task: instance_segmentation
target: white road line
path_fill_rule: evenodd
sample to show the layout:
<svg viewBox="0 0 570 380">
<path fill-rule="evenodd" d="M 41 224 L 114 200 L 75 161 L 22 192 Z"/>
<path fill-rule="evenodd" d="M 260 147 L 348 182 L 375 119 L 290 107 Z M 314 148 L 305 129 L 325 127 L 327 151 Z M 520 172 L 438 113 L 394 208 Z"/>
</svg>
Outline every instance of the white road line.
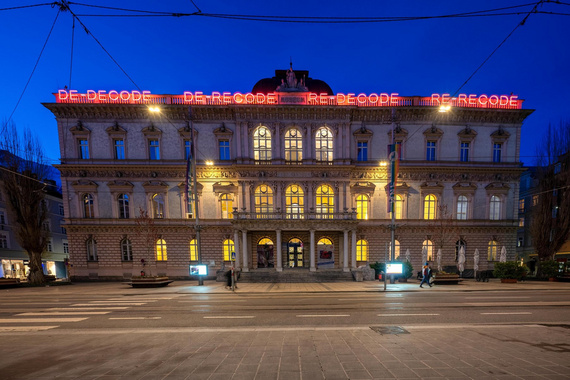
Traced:
<svg viewBox="0 0 570 380">
<path fill-rule="evenodd" d="M 489 312 L 487 313 L 481 313 L 479 314 L 486 315 L 526 315 L 533 314 L 530 312 Z"/>
<path fill-rule="evenodd" d="M 87 307 L 75 308 L 69 307 L 71 308 L 50 308 L 46 310 L 50 311 L 73 311 L 94 310 L 122 310 L 129 309 L 129 307 L 124 306 L 126 307 Z"/>
<path fill-rule="evenodd" d="M 152 302 L 154 302 L 158 300 L 170 300 L 174 298 L 175 297 L 127 297 L 123 298 L 113 298 L 108 300 L 111 301 L 125 301 L 129 302 L 129 300 L 140 301 L 144 301 L 148 300 Z"/>
<path fill-rule="evenodd" d="M 152 319 L 156 320 L 157 319 L 161 319 L 161 317 L 110 317 L 109 320 L 137 320 Z"/>
<path fill-rule="evenodd" d="M 382 317 L 402 316 L 438 316 L 441 314 L 431 313 L 427 313 L 409 314 L 404 314 L 398 313 L 400 314 L 377 314 L 377 316 Z"/>
<path fill-rule="evenodd" d="M 202 318 L 207 319 L 248 319 L 255 318 L 255 316 L 205 316 Z"/>
<path fill-rule="evenodd" d="M 201 303 L 205 304 L 210 303 L 220 303 L 247 302 L 246 300 L 232 300 L 228 299 L 226 300 L 205 300 L 185 301 L 178 301 L 176 302 L 185 303 Z"/>
<path fill-rule="evenodd" d="M 35 331 L 39 331 L 51 329 L 59 327 L 60 326 L 12 326 L 10 327 L 0 327 L 0 332 L 9 332 L 16 331 L 20 332 Z"/>
<path fill-rule="evenodd" d="M 66 315 L 70 316 L 79 315 L 101 315 L 108 314 L 111 312 L 109 311 L 81 311 L 67 312 L 63 312 L 59 311 L 61 312 L 28 312 L 24 313 L 16 314 L 16 316 L 45 316 Z"/>
<path fill-rule="evenodd" d="M 134 299 L 125 299 L 121 300 L 113 300 L 93 301 L 89 301 L 90 304 L 116 304 L 131 303 L 150 302 L 156 302 L 156 300 L 152 300 Z"/>
<path fill-rule="evenodd" d="M 296 317 L 302 318 L 321 317 L 350 317 L 350 315 L 348 314 L 338 314 L 334 315 L 330 314 L 325 315 L 323 314 L 311 315 L 305 314 L 307 315 L 296 315 Z"/>
<path fill-rule="evenodd" d="M 74 304 L 70 306 L 75 306 L 82 307 L 87 306 L 91 307 L 96 306 L 110 306 L 114 305 L 133 306 L 138 306 L 147 304 L 145 303 L 120 303 L 122 304 L 115 303 L 112 303 L 108 304 Z"/>
<path fill-rule="evenodd" d="M 29 318 L 7 319 L 0 319 L 0 323 L 38 323 L 53 322 L 57 323 L 68 322 L 79 322 L 88 319 L 87 317 L 83 318 Z"/>
<path fill-rule="evenodd" d="M 498 298 L 503 299 L 501 298 L 512 299 L 527 299 L 532 297 L 524 296 L 482 296 L 478 296 L 476 297 L 463 297 L 466 299 L 485 299 Z"/>
</svg>

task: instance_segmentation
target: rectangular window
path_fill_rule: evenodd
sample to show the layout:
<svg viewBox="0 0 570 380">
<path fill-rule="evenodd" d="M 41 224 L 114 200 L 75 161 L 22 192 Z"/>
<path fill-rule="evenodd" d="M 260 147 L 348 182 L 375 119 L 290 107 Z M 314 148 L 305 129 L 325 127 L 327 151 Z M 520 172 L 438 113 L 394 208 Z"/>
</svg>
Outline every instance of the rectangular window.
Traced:
<svg viewBox="0 0 570 380">
<path fill-rule="evenodd" d="M 524 243 L 523 237 L 520 237 L 518 238 L 517 247 L 523 247 L 523 243 Z"/>
<path fill-rule="evenodd" d="M 69 254 L 69 246 L 68 241 L 64 240 L 62 241 L 63 247 L 63 253 L 65 254 Z"/>
<path fill-rule="evenodd" d="M 436 155 L 436 142 L 434 141 L 427 141 L 426 150 L 426 160 L 429 161 L 435 161 Z"/>
<path fill-rule="evenodd" d="M 220 140 L 219 143 L 219 154 L 220 160 L 230 160 L 230 148 L 229 141 L 227 140 Z"/>
<path fill-rule="evenodd" d="M 115 159 L 118 160 L 124 160 L 125 158 L 125 149 L 124 140 L 122 139 L 115 139 L 114 142 L 114 149 Z"/>
<path fill-rule="evenodd" d="M 152 160 L 158 160 L 160 159 L 159 140 L 155 139 L 151 139 L 153 140 L 149 140 L 149 159 Z"/>
<path fill-rule="evenodd" d="M 502 144 L 500 143 L 494 143 L 493 146 L 493 162 L 498 163 L 502 162 L 501 161 L 501 158 Z"/>
<path fill-rule="evenodd" d="M 59 227 L 61 228 L 61 234 L 62 234 L 66 235 L 67 233 L 66 228 L 62 226 L 63 227 Z"/>
<path fill-rule="evenodd" d="M 463 142 L 461 143 L 460 160 L 462 162 L 468 162 L 469 160 L 469 145 L 471 145 L 467 142 Z"/>
<path fill-rule="evenodd" d="M 89 159 L 89 153 L 88 140 L 86 139 L 80 139 L 78 140 L 78 144 L 79 158 L 82 159 Z"/>
<path fill-rule="evenodd" d="M 522 217 L 520 218 L 519 219 L 519 227 L 524 227 L 524 219 L 526 218 Z"/>
<path fill-rule="evenodd" d="M 357 145 L 357 161 L 361 162 L 366 161 L 368 161 L 368 143 L 366 142 L 358 142 Z"/>
<path fill-rule="evenodd" d="M 64 216 L 64 206 L 61 204 L 59 204 L 59 215 Z"/>
<path fill-rule="evenodd" d="M 532 198 L 532 205 L 535 206 L 538 204 L 538 195 L 533 195 Z"/>
<path fill-rule="evenodd" d="M 518 212 L 520 213 L 524 213 L 525 211 L 525 202 L 524 198 L 519 200 L 519 208 Z"/>
<path fill-rule="evenodd" d="M 7 235 L 3 234 L 0 234 L 0 248 L 8 248 L 8 240 Z"/>
<path fill-rule="evenodd" d="M 6 219 L 5 212 L 4 210 L 0 210 L 0 225 L 5 225 L 6 223 Z"/>
<path fill-rule="evenodd" d="M 49 232 L 50 232 L 51 228 L 50 230 L 50 225 L 49 221 L 47 221 L 43 223 L 43 230 Z"/>
<path fill-rule="evenodd" d="M 50 238 L 47 243 L 47 251 L 49 252 L 53 252 L 53 240 Z"/>
</svg>

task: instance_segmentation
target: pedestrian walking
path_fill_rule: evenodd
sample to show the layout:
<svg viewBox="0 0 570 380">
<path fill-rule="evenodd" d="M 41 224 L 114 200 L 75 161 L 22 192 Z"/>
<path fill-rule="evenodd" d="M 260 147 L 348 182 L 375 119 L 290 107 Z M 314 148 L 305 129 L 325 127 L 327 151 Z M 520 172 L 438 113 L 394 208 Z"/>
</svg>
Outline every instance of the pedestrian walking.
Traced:
<svg viewBox="0 0 570 380">
<path fill-rule="evenodd" d="M 431 269 L 428 262 L 427 261 L 423 267 L 423 268 L 422 272 L 423 276 L 422 280 L 420 284 L 420 288 L 423 288 L 422 284 L 426 283 L 430 286 L 428 287 L 432 287 L 431 282 L 430 284 L 431 273 Z"/>
<path fill-rule="evenodd" d="M 230 289 L 231 291 L 232 283 L 233 267 L 231 267 L 225 274 L 225 275 L 227 279 L 226 289 Z"/>
</svg>

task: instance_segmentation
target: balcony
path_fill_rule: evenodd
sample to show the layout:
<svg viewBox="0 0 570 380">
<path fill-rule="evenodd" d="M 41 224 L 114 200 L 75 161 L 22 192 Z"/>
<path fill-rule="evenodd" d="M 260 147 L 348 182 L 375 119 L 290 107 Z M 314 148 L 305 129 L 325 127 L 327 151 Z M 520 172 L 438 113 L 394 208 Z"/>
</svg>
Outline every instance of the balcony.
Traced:
<svg viewBox="0 0 570 380">
<path fill-rule="evenodd" d="M 357 220 L 356 208 L 350 211 L 346 207 L 343 212 L 335 212 L 329 213 L 317 212 L 312 208 L 305 212 L 293 213 L 288 213 L 277 207 L 274 211 L 260 212 L 249 212 L 244 208 L 239 212 L 237 208 L 233 208 L 233 219 L 236 220 Z"/>
</svg>

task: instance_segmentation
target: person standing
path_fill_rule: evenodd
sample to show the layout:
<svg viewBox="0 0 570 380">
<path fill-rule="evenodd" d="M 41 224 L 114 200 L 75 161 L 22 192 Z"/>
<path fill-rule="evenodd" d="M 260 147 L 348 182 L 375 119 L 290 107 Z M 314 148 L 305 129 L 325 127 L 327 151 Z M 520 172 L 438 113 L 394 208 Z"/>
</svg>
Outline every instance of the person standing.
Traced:
<svg viewBox="0 0 570 380">
<path fill-rule="evenodd" d="M 420 284 L 420 288 L 423 288 L 422 284 L 426 283 L 430 286 L 428 287 L 432 287 L 431 283 L 430 285 L 431 269 L 429 268 L 429 264 L 427 261 L 423 267 L 422 272 L 423 276 L 422 280 Z"/>
</svg>

